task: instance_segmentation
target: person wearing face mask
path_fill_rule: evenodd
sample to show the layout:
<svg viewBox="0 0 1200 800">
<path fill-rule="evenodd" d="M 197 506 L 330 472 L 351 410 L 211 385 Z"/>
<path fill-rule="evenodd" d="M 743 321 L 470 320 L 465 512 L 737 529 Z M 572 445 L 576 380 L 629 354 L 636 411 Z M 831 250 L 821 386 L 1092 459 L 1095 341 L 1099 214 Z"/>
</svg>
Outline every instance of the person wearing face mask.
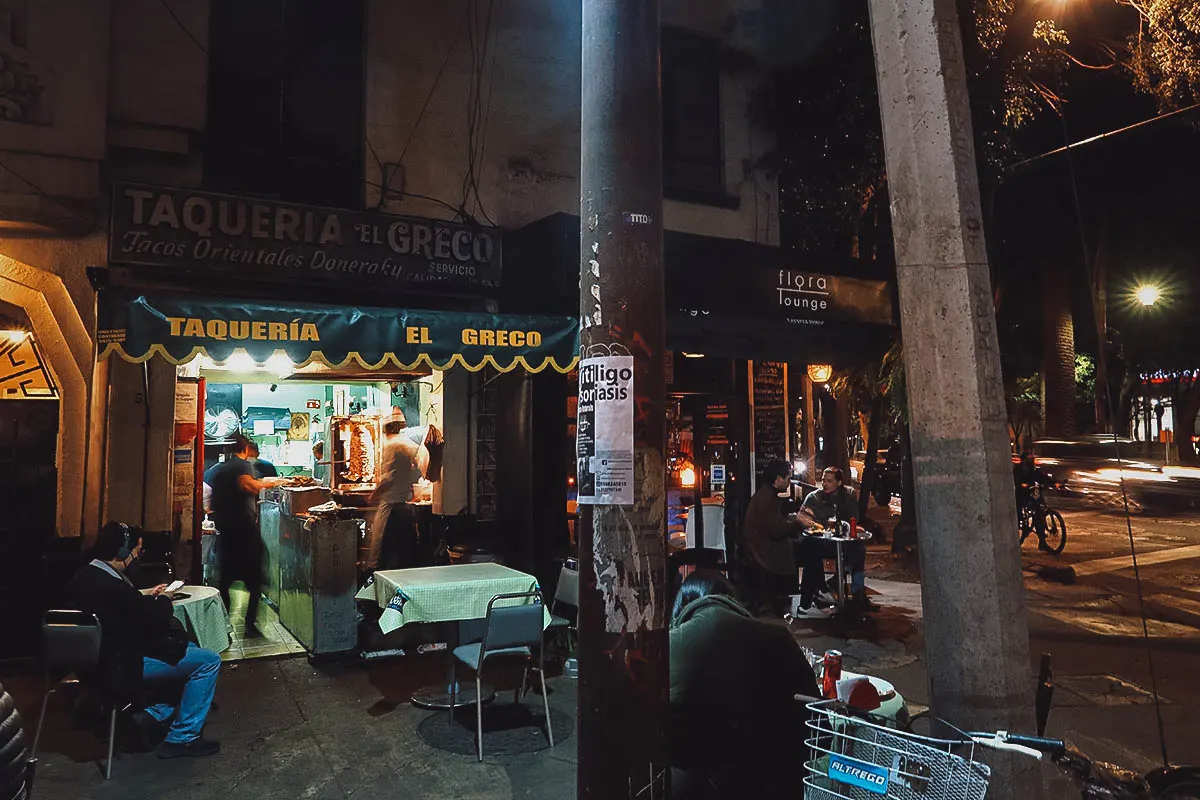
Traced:
<svg viewBox="0 0 1200 800">
<path fill-rule="evenodd" d="M 838 467 L 826 467 L 821 476 L 821 486 L 805 497 L 801 510 L 818 523 L 826 526 L 830 520 L 848 523 L 857 513 L 857 502 L 853 492 L 843 484 L 843 471 Z M 817 596 L 824 588 L 824 559 L 837 557 L 837 543 L 817 536 L 805 536 L 800 542 L 797 549 L 803 572 L 801 583 L 801 598 Z M 863 611 L 872 607 L 865 590 L 865 542 L 853 540 L 842 543 L 842 554 L 846 568 L 851 574 L 852 603 Z M 834 535 L 844 535 L 840 529 Z"/>
<path fill-rule="evenodd" d="M 92 560 L 75 574 L 68 586 L 68 596 L 76 608 L 97 615 L 102 632 L 99 668 L 101 683 L 119 698 L 135 698 L 143 681 L 182 683 L 183 691 L 177 706 L 162 702 L 132 713 L 134 722 L 148 740 L 157 744 L 159 758 L 213 755 L 221 749 L 218 742 L 202 738 L 203 726 L 214 696 L 221 661 L 219 655 L 187 641 L 186 634 L 173 615 L 171 600 L 164 593 L 166 585 L 156 586 L 145 594 L 138 591 L 124 573 L 141 551 L 141 531 L 119 522 L 109 522 L 100 531 L 91 552 Z"/>
</svg>

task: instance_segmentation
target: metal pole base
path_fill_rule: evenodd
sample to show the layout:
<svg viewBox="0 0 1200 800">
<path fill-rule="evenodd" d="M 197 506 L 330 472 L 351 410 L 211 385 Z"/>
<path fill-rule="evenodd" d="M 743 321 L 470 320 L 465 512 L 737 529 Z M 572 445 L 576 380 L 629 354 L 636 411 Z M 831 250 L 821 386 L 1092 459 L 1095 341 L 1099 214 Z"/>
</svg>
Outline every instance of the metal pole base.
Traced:
<svg viewBox="0 0 1200 800">
<path fill-rule="evenodd" d="M 429 709 L 439 709 L 443 710 L 451 708 L 451 696 L 444 686 L 430 687 L 416 691 L 412 696 L 411 701 L 417 707 Z M 461 685 L 454 699 L 453 707 L 456 708 L 474 705 L 476 701 L 476 691 L 473 686 Z M 485 704 L 494 701 L 496 693 L 494 687 L 484 684 L 482 688 L 483 701 Z"/>
</svg>

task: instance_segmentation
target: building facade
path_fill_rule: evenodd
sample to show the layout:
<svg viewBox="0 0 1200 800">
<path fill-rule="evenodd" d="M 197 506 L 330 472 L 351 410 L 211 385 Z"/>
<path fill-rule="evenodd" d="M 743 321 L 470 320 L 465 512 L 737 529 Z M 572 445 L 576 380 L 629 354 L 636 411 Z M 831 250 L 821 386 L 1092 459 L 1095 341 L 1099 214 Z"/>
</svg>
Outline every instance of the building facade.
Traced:
<svg viewBox="0 0 1200 800">
<path fill-rule="evenodd" d="M 494 226 L 507 235 L 550 216 L 579 213 L 581 13 L 578 4 L 531 0 L 406 3 L 378 0 L 0 0 L 0 47 L 8 89 L 0 95 L 0 311 L 31 336 L 55 389 L 58 415 L 52 463 L 55 499 L 48 535 L 87 537 L 106 519 L 133 520 L 155 530 L 172 528 L 171 478 L 176 367 L 158 358 L 138 364 L 97 357 L 95 293 L 88 268 L 109 266 L 112 187 L 132 183 L 210 191 L 310 205 Z M 752 122 L 751 105 L 769 79 L 755 57 L 769 25 L 758 0 L 704 3 L 668 0 L 663 7 L 664 221 L 670 231 L 772 246 L 778 242 L 777 186 L 758 160 L 771 148 L 771 133 Z M 320 299 L 323 291 L 288 280 L 281 290 L 302 299 Z M 237 295 L 237 286 L 215 279 L 203 287 L 206 294 Z M 578 265 L 572 257 L 554 267 L 570 285 Z M 4 415 L 23 418 L 22 401 L 3 400 Z M 369 301 L 402 307 L 407 299 L 401 292 Z M 170 287 L 175 277 L 160 270 L 157 281 Z"/>
</svg>

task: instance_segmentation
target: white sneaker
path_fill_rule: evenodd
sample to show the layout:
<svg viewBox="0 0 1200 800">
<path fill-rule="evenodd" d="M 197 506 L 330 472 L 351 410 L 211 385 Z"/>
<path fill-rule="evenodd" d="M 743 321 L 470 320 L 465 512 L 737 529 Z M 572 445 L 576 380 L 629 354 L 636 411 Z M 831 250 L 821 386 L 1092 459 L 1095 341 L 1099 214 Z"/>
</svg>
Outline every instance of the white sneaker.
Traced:
<svg viewBox="0 0 1200 800">
<path fill-rule="evenodd" d="M 832 606 L 837 604 L 836 600 L 830 593 L 823 591 L 819 591 L 814 598 L 814 604 L 822 604 L 826 606 Z"/>
<path fill-rule="evenodd" d="M 794 609 L 791 617 L 796 619 L 811 618 L 825 618 L 828 616 L 825 611 L 820 608 L 815 602 L 806 609 L 798 605 Z"/>
</svg>

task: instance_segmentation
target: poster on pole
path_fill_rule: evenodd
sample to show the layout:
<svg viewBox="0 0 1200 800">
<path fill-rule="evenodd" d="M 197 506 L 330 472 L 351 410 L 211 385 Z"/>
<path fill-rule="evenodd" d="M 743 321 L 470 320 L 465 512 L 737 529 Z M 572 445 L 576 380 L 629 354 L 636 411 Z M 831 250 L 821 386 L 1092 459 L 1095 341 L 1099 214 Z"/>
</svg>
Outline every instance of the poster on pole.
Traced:
<svg viewBox="0 0 1200 800">
<path fill-rule="evenodd" d="M 577 421 L 577 482 L 579 503 L 595 505 L 634 505 L 634 360 L 632 356 L 602 356 L 582 359 L 579 364 L 579 387 Z"/>
</svg>

